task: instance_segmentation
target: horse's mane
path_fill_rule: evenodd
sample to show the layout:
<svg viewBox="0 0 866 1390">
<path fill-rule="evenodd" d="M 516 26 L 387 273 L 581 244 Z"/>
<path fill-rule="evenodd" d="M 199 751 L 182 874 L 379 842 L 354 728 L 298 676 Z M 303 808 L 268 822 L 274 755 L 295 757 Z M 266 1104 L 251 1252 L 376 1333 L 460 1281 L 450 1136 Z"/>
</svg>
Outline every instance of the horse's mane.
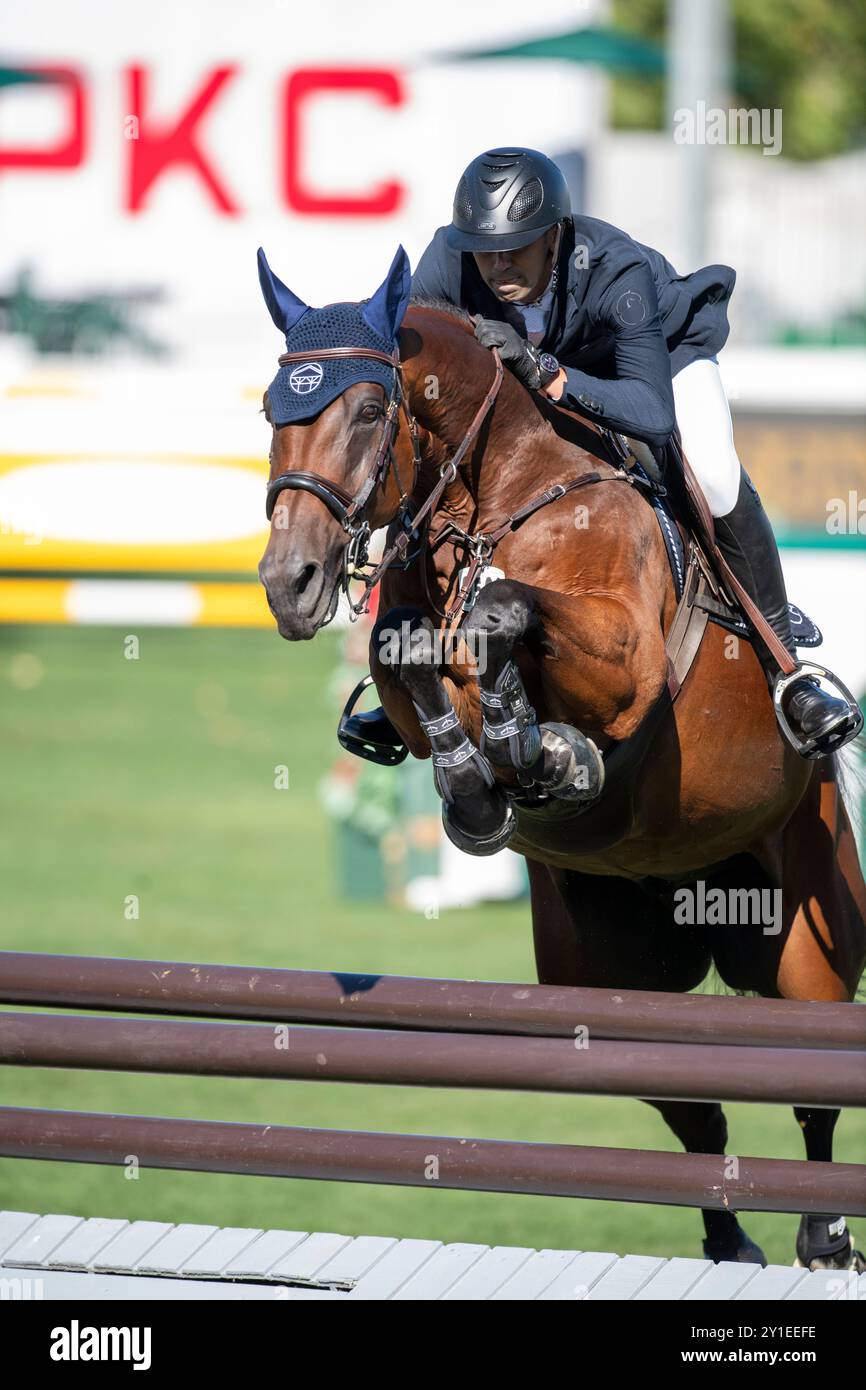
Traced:
<svg viewBox="0 0 866 1390">
<path fill-rule="evenodd" d="M 450 301 L 440 298 L 424 295 L 410 297 L 408 308 L 431 309 L 451 317 L 470 329 L 474 328 L 474 319 L 466 310 Z"/>
</svg>

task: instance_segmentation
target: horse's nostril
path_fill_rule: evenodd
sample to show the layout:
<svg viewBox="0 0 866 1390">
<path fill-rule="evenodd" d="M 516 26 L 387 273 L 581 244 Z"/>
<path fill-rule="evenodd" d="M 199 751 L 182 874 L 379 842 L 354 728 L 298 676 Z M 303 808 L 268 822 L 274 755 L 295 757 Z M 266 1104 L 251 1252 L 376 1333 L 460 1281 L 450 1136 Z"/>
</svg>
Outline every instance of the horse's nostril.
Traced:
<svg viewBox="0 0 866 1390">
<path fill-rule="evenodd" d="M 296 579 L 295 584 L 296 591 L 298 595 L 302 595 L 308 586 L 316 571 L 317 567 L 314 563 L 309 563 L 303 567 Z"/>
</svg>

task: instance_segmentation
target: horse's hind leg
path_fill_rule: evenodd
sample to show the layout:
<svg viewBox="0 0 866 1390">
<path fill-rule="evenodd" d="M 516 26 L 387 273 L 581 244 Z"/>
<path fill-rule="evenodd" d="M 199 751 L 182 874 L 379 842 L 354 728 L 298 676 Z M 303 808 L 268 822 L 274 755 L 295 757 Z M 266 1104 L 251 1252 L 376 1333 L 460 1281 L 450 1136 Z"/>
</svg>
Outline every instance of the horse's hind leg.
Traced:
<svg viewBox="0 0 866 1390">
<path fill-rule="evenodd" d="M 500 580 L 485 586 L 463 625 L 464 636 L 476 653 L 482 720 L 480 750 L 494 766 L 516 772 L 519 782 L 526 786 L 537 785 L 556 798 L 592 802 L 600 795 L 604 779 L 604 766 L 596 745 L 571 725 L 548 722 L 540 725 L 526 692 L 513 654 L 516 643 L 541 637 L 532 590 L 519 582 Z"/>
<path fill-rule="evenodd" d="M 866 955 L 866 889 L 858 858 L 855 839 L 838 782 L 838 758 L 825 758 L 815 765 L 812 781 L 783 835 L 783 931 L 769 940 L 775 949 L 775 984 L 784 998 L 845 1001 L 854 998 Z M 866 1273 L 866 1259 L 855 1247 L 843 1215 L 802 1215 L 796 1243 L 797 1263 L 808 1268 L 851 1269 Z M 800 1108 L 793 1111 L 803 1134 L 808 1160 L 832 1161 L 832 1137 L 839 1110 Z"/>
<path fill-rule="evenodd" d="M 812 1269 L 849 1269 L 866 1274 L 866 1259 L 860 1251 L 856 1250 L 844 1216 L 835 1216 L 824 1214 L 807 1214 L 802 1216 L 796 1242 L 796 1266 Z M 834 1129 L 840 1113 L 836 1110 L 794 1107 L 794 1115 L 803 1130 L 807 1159 L 827 1162 L 832 1161 L 832 1141 Z"/>
<path fill-rule="evenodd" d="M 727 1123 L 721 1104 L 705 1102 L 645 1101 L 659 1111 L 687 1153 L 725 1155 L 728 1136 Z M 740 1225 L 734 1212 L 711 1209 L 701 1209 L 706 1236 L 703 1242 L 703 1251 L 706 1258 L 715 1262 L 740 1262 L 767 1265 L 766 1255 Z"/>
<path fill-rule="evenodd" d="M 662 904 L 635 883 L 622 879 L 555 870 L 528 860 L 537 969 L 541 983 L 596 987 L 684 991 L 694 988 L 705 976 L 712 960 L 705 931 L 674 927 Z M 657 1109 L 688 1153 L 725 1154 L 727 1127 L 721 1106 L 715 1102 L 645 1101 Z M 740 1226 L 735 1213 L 702 1208 L 705 1233 L 704 1254 L 710 1260 L 767 1263 L 764 1254 Z"/>
<path fill-rule="evenodd" d="M 416 715 L 431 750 L 436 786 L 443 803 L 442 814 L 444 827 L 451 841 L 468 854 L 486 856 L 504 847 L 515 831 L 516 818 L 509 802 L 485 758 L 469 740 L 461 724 L 439 672 L 432 624 L 415 608 L 394 608 L 378 620 L 373 630 L 372 645 L 376 649 L 380 665 L 390 670 L 410 697 Z M 390 643 L 384 639 L 390 634 L 399 634 L 400 640 Z"/>
</svg>

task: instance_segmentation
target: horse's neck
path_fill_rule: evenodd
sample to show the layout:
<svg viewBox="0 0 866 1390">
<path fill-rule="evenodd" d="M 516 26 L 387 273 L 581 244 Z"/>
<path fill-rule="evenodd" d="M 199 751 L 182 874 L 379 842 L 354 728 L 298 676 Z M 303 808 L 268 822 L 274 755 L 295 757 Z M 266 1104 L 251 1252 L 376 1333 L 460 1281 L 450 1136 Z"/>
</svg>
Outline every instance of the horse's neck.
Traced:
<svg viewBox="0 0 866 1390">
<path fill-rule="evenodd" d="M 604 478 L 617 472 L 612 464 L 604 461 L 596 432 L 584 428 L 578 417 L 561 418 L 567 413 L 536 406 L 506 369 L 498 395 L 474 445 L 469 449 L 457 479 L 448 486 L 434 509 L 434 529 L 447 519 L 472 532 L 493 530 L 554 483 L 569 483 L 583 476 Z M 441 468 L 455 455 L 492 381 L 493 360 L 457 325 L 438 323 L 427 329 L 406 381 L 410 407 L 422 427 L 421 447 L 422 463 L 413 499 L 421 506 L 439 480 Z M 584 535 L 582 549 L 585 559 L 601 575 L 624 569 L 638 571 L 648 535 L 657 528 L 652 513 L 630 488 L 620 484 L 584 486 L 572 494 L 579 506 L 582 530 L 598 508 L 614 519 L 619 540 L 615 547 L 603 540 L 610 528 Z M 430 397 L 430 382 L 436 382 L 437 393 Z"/>
<path fill-rule="evenodd" d="M 491 384 L 493 363 L 491 355 L 480 351 L 472 338 L 453 331 L 447 345 L 425 334 L 424 348 L 406 385 L 410 408 L 421 425 L 421 466 L 415 492 L 415 502 L 422 503 L 439 481 L 441 469 L 456 455 Z M 531 471 L 526 466 L 538 425 L 527 406 L 525 419 L 521 419 L 522 394 L 507 369 L 496 399 L 460 467 L 459 475 L 446 489 L 436 509 L 464 517 L 475 511 L 484 523 L 507 514 L 546 484 L 538 479 L 538 467 Z M 430 395 L 430 381 L 437 383 L 437 394 Z M 551 435 L 554 451 L 557 440 Z M 475 389 L 466 390 L 470 381 Z"/>
</svg>

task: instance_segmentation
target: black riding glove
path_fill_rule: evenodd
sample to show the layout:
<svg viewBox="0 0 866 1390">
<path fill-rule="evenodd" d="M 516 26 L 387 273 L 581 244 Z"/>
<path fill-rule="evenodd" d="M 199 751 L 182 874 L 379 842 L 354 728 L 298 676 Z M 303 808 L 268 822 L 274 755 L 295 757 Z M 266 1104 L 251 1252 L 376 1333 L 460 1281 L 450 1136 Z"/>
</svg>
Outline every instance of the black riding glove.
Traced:
<svg viewBox="0 0 866 1390">
<path fill-rule="evenodd" d="M 535 391 L 540 388 L 542 379 L 535 347 L 521 337 L 515 328 L 504 322 L 479 317 L 475 324 L 475 336 L 484 347 L 498 349 L 502 360 L 528 389 Z"/>
</svg>

